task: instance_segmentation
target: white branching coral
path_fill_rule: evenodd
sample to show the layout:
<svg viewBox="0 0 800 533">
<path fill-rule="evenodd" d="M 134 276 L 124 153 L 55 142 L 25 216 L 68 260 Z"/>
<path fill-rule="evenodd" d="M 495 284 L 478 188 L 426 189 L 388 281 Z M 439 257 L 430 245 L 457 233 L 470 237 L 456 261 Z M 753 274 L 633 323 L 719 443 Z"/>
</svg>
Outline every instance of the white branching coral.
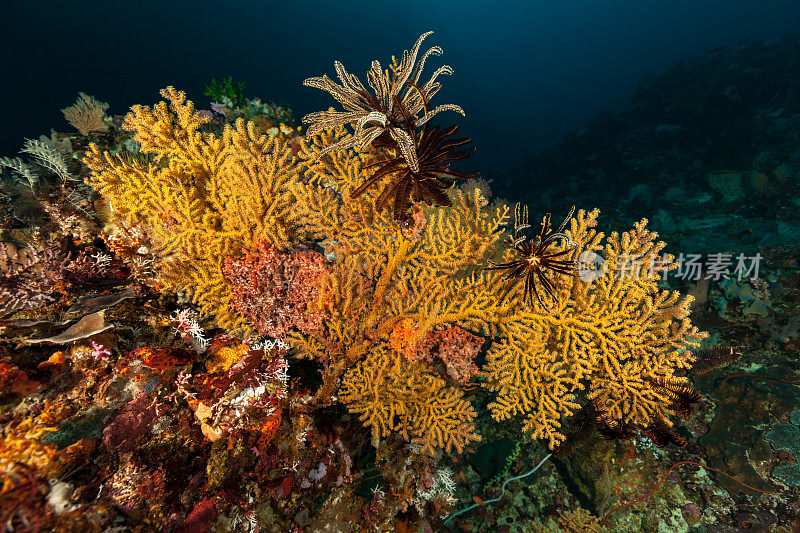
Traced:
<svg viewBox="0 0 800 533">
<path fill-rule="evenodd" d="M 180 334 L 187 341 L 200 351 L 203 351 L 208 345 L 208 340 L 203 329 L 197 322 L 196 314 L 191 309 L 184 309 L 175 312 L 170 318 L 176 333 Z"/>
<path fill-rule="evenodd" d="M 430 475 L 426 481 L 426 487 L 417 490 L 417 496 L 423 500 L 429 500 L 440 499 L 449 504 L 455 503 L 457 500 L 453 495 L 456 488 L 453 472 L 448 468 L 440 468 Z"/>
</svg>

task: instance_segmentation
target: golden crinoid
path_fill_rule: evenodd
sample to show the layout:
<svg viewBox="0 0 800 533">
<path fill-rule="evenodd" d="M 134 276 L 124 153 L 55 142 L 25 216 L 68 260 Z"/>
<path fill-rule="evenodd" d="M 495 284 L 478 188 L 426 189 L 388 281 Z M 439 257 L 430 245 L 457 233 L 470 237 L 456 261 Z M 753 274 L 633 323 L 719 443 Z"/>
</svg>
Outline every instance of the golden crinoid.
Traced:
<svg viewBox="0 0 800 533">
<path fill-rule="evenodd" d="M 394 57 L 389 69 L 385 70 L 378 61 L 374 60 L 367 74 L 367 81 L 373 92 L 368 91 L 356 76 L 349 73 L 339 61 L 334 62 L 341 85 L 336 83 L 326 76 L 305 79 L 304 85 L 327 91 L 344 107 L 344 111 L 330 110 L 311 113 L 303 118 L 304 123 L 310 124 L 307 131 L 309 136 L 326 129 L 347 124 L 354 125 L 354 135 L 326 147 L 320 155 L 333 151 L 354 147 L 364 150 L 381 136 L 387 137 L 395 142 L 412 170 L 418 172 L 417 154 L 413 135 L 406 126 L 403 109 L 413 118 L 413 127 L 420 127 L 441 111 L 451 110 L 464 115 L 462 108 L 452 104 L 440 105 L 429 111 L 428 103 L 441 87 L 439 76 L 453 73 L 451 66 L 445 65 L 437 69 L 426 83 L 420 84 L 420 78 L 427 58 L 433 55 L 441 55 L 442 49 L 438 46 L 431 47 L 418 59 L 422 41 L 433 32 L 426 32 L 420 36 L 411 51 L 404 51 L 399 65 Z"/>
<path fill-rule="evenodd" d="M 567 258 L 577 246 L 564 231 L 565 226 L 572 216 L 574 206 L 557 230 L 552 230 L 550 226 L 550 213 L 544 216 L 539 234 L 532 240 L 525 231 L 529 228 L 527 205 L 520 214 L 520 205 L 517 203 L 515 210 L 515 222 L 512 246 L 516 254 L 516 259 L 502 263 L 494 263 L 486 270 L 507 270 L 506 279 L 524 278 L 524 290 L 525 298 L 530 304 L 534 295 L 542 306 L 544 303 L 537 289 L 537 284 L 549 297 L 553 298 L 556 287 L 548 276 L 549 272 L 565 275 L 576 275 L 577 261 Z"/>
</svg>

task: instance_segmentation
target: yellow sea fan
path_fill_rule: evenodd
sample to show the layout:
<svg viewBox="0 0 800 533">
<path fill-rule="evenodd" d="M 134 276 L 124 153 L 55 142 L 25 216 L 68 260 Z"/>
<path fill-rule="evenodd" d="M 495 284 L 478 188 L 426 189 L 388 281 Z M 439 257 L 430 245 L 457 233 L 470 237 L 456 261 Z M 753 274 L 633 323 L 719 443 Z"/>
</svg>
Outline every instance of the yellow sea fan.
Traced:
<svg viewBox="0 0 800 533">
<path fill-rule="evenodd" d="M 379 350 L 369 354 L 366 359 L 346 374 L 340 392 L 341 399 L 347 404 L 349 410 L 359 415 L 360 419 L 371 427 L 376 438 L 387 437 L 392 431 L 397 432 L 405 439 L 421 445 L 421 451 L 431 453 L 436 449 L 455 450 L 460 454 L 470 442 L 479 440 L 474 427 L 475 410 L 463 396 L 463 391 L 448 385 L 442 378 L 427 370 L 427 366 L 419 362 L 412 362 L 390 350 Z"/>
<path fill-rule="evenodd" d="M 581 210 L 570 223 L 569 235 L 578 245 L 575 258 L 582 251 L 602 251 L 608 267 L 606 274 L 592 282 L 585 282 L 580 277 L 568 278 L 549 309 L 519 303 L 517 314 L 502 327 L 505 341 L 494 346 L 488 355 L 488 363 L 484 369 L 488 377 L 487 387 L 497 392 L 497 399 L 489 405 L 494 418 L 500 420 L 519 414 L 526 415 L 525 428 L 536 437 L 547 439 L 551 449 L 565 439 L 559 429 L 563 419 L 577 409 L 576 394 L 583 389 L 612 422 L 646 426 L 653 420 L 672 414 L 669 399 L 660 387 L 653 386 L 660 380 L 686 381 L 674 376 L 675 371 L 689 366 L 692 360 L 688 349 L 697 346 L 704 335 L 688 321 L 690 298 L 659 288 L 660 271 L 651 266 L 660 263 L 663 268 L 675 268 L 672 258 L 659 256 L 665 243 L 655 241 L 658 235 L 646 229 L 646 221 L 638 222 L 632 230 L 621 234 L 613 233 L 606 241 L 595 229 L 597 210 L 587 213 Z M 623 275 L 627 260 L 643 264 L 634 275 Z M 519 299 L 522 289 L 517 286 L 510 293 Z"/>
<path fill-rule="evenodd" d="M 93 144 L 84 161 L 93 172 L 87 181 L 109 201 L 114 217 L 120 224 L 144 228 L 154 245 L 160 280 L 169 289 L 187 291 L 205 315 L 214 316 L 223 327 L 235 329 L 246 327 L 242 318 L 229 308 L 230 288 L 222 273 L 224 258 L 239 255 L 244 247 L 263 239 L 283 248 L 297 240 L 299 214 L 294 210 L 289 184 L 297 179 L 295 160 L 286 140 L 259 132 L 254 124 L 241 119 L 225 128 L 220 137 L 202 130 L 208 119 L 196 111 L 184 93 L 169 87 L 160 92 L 165 100 L 152 107 L 135 105 L 125 119 L 125 126 L 140 144 L 142 157 L 105 153 Z"/>
</svg>

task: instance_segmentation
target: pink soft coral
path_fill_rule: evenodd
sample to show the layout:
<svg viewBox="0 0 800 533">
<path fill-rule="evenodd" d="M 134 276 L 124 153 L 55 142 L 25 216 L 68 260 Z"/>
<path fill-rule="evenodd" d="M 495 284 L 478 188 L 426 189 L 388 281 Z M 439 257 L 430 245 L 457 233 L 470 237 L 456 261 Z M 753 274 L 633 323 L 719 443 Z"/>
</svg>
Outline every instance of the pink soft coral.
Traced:
<svg viewBox="0 0 800 533">
<path fill-rule="evenodd" d="M 318 304 L 322 279 L 328 269 L 323 255 L 312 251 L 282 252 L 267 242 L 261 240 L 254 250 L 246 252 L 240 259 L 228 258 L 225 263 L 224 272 L 226 278 L 232 285 L 231 307 L 242 315 L 262 334 L 278 339 L 294 327 L 304 333 L 310 333 L 320 327 L 324 318 L 324 313 Z"/>
</svg>

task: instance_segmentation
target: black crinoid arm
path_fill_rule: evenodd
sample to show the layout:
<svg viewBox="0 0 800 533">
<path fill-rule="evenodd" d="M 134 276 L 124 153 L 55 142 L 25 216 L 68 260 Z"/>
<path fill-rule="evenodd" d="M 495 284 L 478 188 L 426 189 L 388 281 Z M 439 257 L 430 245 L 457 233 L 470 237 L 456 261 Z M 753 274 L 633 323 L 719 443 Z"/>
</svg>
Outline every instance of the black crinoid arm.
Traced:
<svg viewBox="0 0 800 533">
<path fill-rule="evenodd" d="M 550 212 L 543 219 L 539 234 L 533 239 L 528 234 L 527 207 L 520 216 L 520 209 L 518 204 L 515 210 L 515 234 L 512 245 L 516 256 L 514 260 L 502 263 L 495 263 L 490 261 L 491 265 L 485 270 L 506 270 L 505 279 L 515 279 L 524 278 L 524 298 L 532 305 L 534 296 L 541 306 L 546 306 L 539 289 L 551 298 L 555 298 L 556 286 L 552 278 L 553 274 L 573 276 L 577 275 L 577 261 L 567 258 L 578 245 L 563 231 L 574 210 L 574 206 L 557 230 L 550 228 Z"/>
<path fill-rule="evenodd" d="M 474 147 L 464 148 L 471 142 L 471 138 L 455 138 L 459 126 L 452 126 L 444 129 L 426 124 L 415 139 L 418 167 L 416 171 L 408 164 L 407 159 L 399 150 L 390 150 L 388 156 L 364 168 L 378 168 L 365 182 L 351 192 L 351 197 L 355 198 L 384 178 L 391 177 L 376 200 L 376 210 L 383 210 L 391 204 L 395 220 L 402 221 L 407 218 L 411 204 L 424 202 L 428 205 L 450 206 L 452 203 L 446 192 L 457 180 L 477 177 L 480 173 L 466 173 L 451 168 L 451 163 L 468 158 L 474 151 Z"/>
</svg>

